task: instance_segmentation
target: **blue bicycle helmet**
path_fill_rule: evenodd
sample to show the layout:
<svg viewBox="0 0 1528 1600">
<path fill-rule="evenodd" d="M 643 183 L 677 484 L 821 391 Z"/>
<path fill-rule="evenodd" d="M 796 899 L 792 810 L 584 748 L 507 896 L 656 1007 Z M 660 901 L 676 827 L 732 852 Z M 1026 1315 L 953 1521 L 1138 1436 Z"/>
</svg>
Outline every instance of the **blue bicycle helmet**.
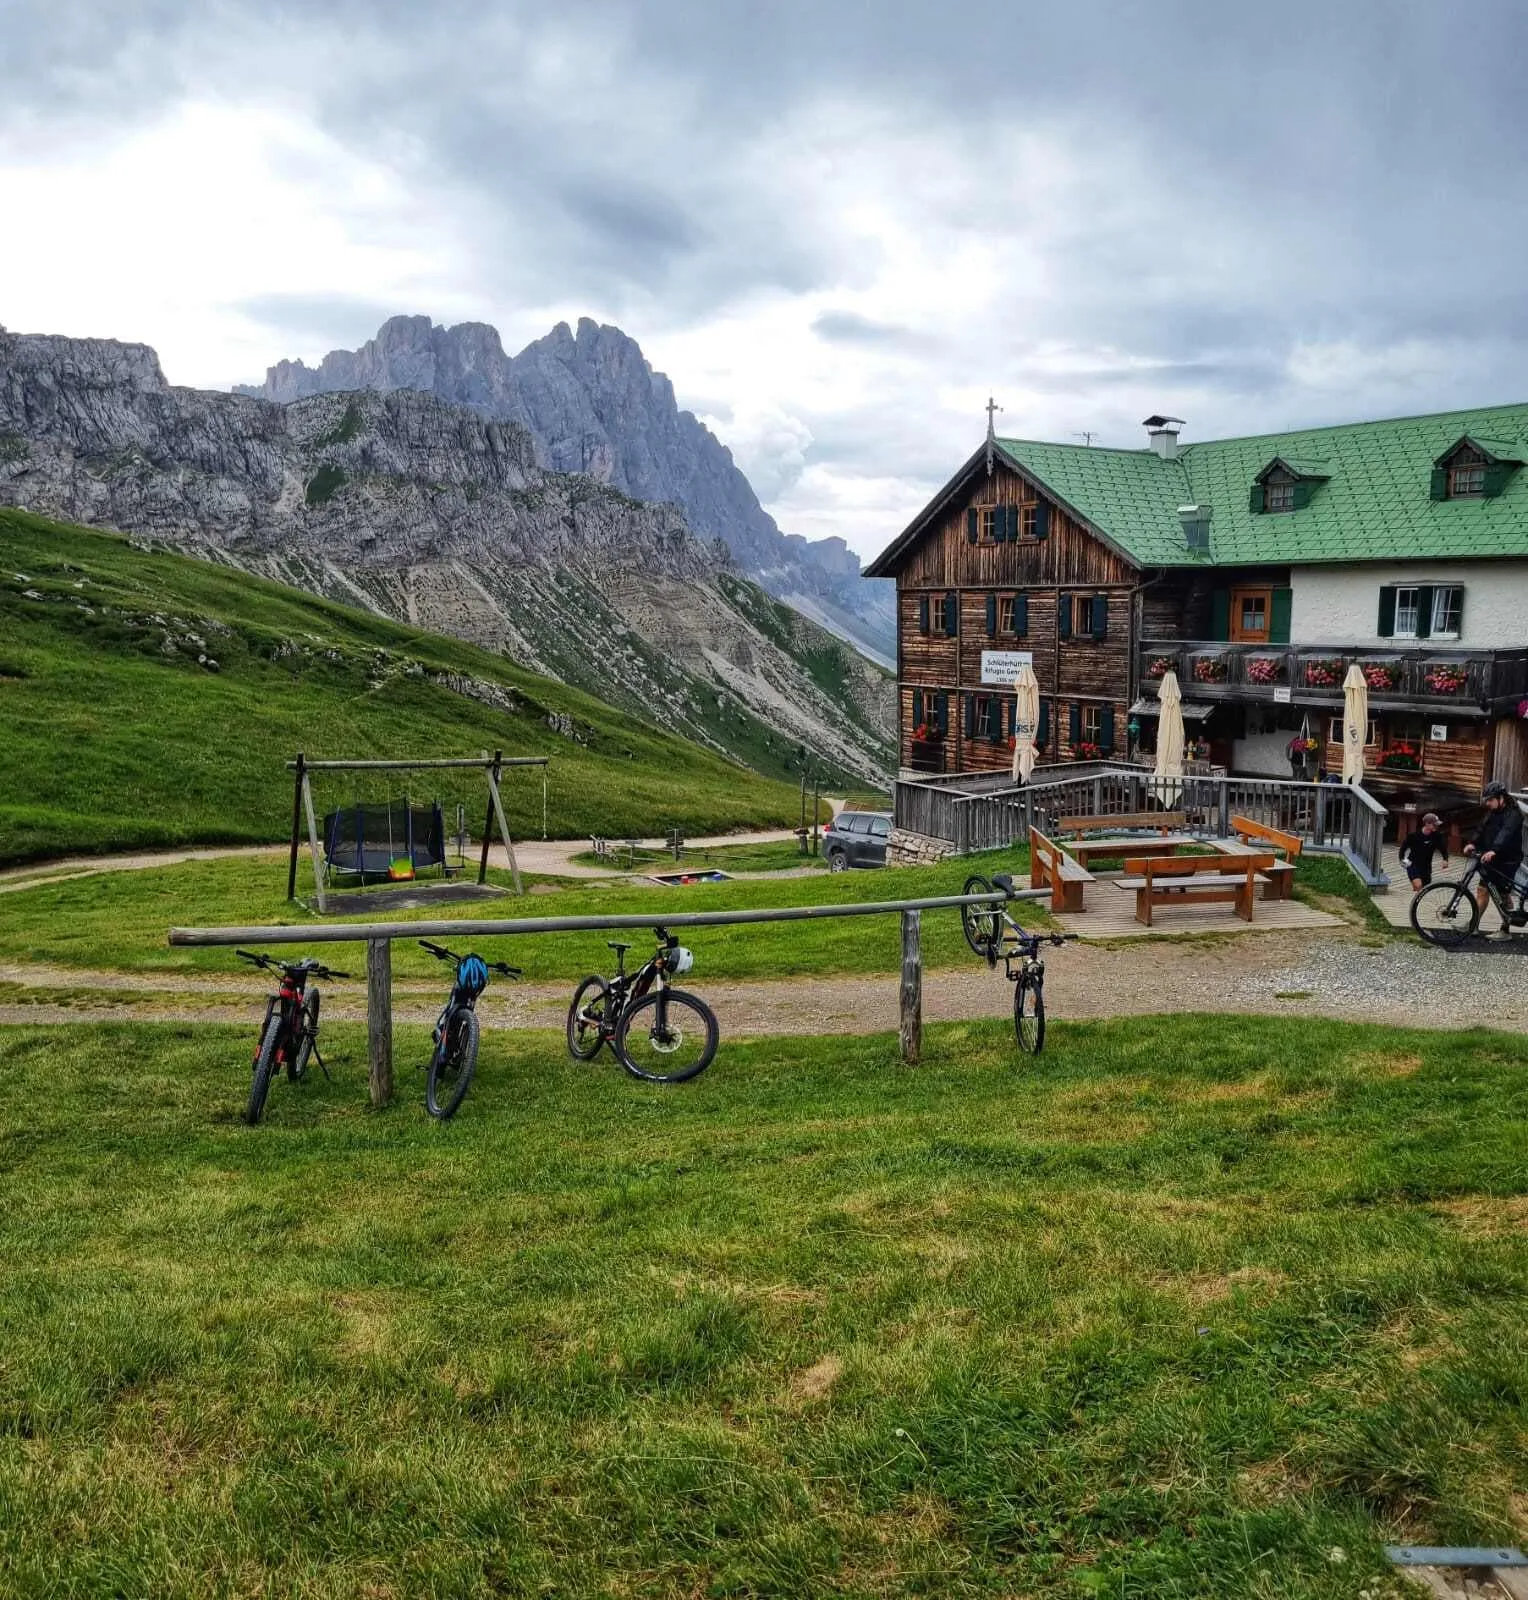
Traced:
<svg viewBox="0 0 1528 1600">
<path fill-rule="evenodd" d="M 474 996 L 481 994 L 488 984 L 488 969 L 485 963 L 479 956 L 472 954 L 461 961 L 457 971 L 457 984 L 462 991 Z"/>
</svg>

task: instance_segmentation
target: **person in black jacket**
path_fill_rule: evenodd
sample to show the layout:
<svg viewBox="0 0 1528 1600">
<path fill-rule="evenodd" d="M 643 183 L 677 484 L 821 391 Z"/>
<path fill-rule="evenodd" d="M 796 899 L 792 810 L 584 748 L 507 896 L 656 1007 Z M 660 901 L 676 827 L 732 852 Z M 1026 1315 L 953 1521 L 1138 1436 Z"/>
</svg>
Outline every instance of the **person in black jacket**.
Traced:
<svg viewBox="0 0 1528 1600">
<path fill-rule="evenodd" d="M 1422 818 L 1420 827 L 1410 832 L 1402 842 L 1400 849 L 1400 861 L 1406 872 L 1413 890 L 1419 890 L 1431 882 L 1434 855 L 1440 855 L 1446 864 L 1449 859 L 1445 840 L 1441 830 L 1441 819 L 1435 813 L 1428 813 Z"/>
<path fill-rule="evenodd" d="M 1492 781 L 1481 792 L 1487 813 L 1473 842 L 1465 847 L 1465 853 L 1476 857 L 1480 864 L 1480 880 L 1476 895 L 1483 916 L 1489 903 L 1491 887 L 1497 888 L 1509 905 L 1515 877 L 1523 859 L 1522 814 L 1503 783 Z M 1488 937 L 1502 941 L 1511 937 L 1511 922 L 1504 920 L 1499 930 Z M 1522 920 L 1519 912 L 1512 920 Z"/>
</svg>

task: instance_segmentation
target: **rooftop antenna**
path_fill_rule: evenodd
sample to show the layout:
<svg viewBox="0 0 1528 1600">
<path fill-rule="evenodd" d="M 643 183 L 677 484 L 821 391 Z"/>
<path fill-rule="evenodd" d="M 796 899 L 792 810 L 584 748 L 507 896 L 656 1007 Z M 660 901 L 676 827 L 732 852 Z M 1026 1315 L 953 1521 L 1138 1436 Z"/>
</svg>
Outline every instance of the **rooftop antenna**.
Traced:
<svg viewBox="0 0 1528 1600">
<path fill-rule="evenodd" d="M 995 414 L 1004 409 L 997 405 L 994 398 L 990 396 L 985 408 L 987 416 L 986 457 L 986 470 L 989 477 L 993 475 L 995 467 Z"/>
<path fill-rule="evenodd" d="M 1091 446 L 1094 440 L 1098 435 L 1096 431 L 1075 431 L 1072 436 L 1082 439 L 1086 446 Z"/>
</svg>

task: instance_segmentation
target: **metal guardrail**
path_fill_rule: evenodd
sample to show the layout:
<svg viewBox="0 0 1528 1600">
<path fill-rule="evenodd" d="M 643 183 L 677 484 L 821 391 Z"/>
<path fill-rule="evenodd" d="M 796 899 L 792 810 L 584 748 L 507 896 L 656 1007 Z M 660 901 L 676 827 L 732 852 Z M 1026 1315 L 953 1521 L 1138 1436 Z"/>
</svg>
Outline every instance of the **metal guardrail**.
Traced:
<svg viewBox="0 0 1528 1600">
<path fill-rule="evenodd" d="M 167 940 L 172 947 L 224 947 L 253 944 L 365 943 L 367 950 L 369 1076 L 372 1104 L 381 1107 L 393 1098 L 391 941 L 430 937 L 475 940 L 489 938 L 571 932 L 748 925 L 897 913 L 902 918 L 902 954 L 900 988 L 900 1038 L 903 1060 L 914 1064 L 921 1056 L 921 912 L 1044 898 L 1049 890 L 1015 889 L 1012 894 L 954 895 L 864 903 L 782 907 L 710 912 L 643 913 L 487 920 L 454 920 L 205 928 L 170 928 Z"/>
</svg>

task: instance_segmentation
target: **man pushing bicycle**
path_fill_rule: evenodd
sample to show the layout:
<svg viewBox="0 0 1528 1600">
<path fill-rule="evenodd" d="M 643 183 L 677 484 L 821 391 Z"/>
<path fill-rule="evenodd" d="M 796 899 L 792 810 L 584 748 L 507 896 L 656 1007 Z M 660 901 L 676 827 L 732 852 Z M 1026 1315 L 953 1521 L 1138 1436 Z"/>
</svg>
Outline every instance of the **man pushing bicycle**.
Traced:
<svg viewBox="0 0 1528 1600">
<path fill-rule="evenodd" d="M 1494 940 L 1510 940 L 1512 925 L 1528 922 L 1528 913 L 1511 911 L 1515 879 L 1523 859 L 1523 816 L 1504 783 L 1492 780 L 1481 791 L 1487 812 L 1473 841 L 1465 846 L 1465 854 L 1476 857 L 1480 865 L 1480 876 L 1476 891 L 1476 900 L 1483 917 L 1494 890 L 1504 919 L 1499 930 L 1487 936 Z"/>
</svg>

